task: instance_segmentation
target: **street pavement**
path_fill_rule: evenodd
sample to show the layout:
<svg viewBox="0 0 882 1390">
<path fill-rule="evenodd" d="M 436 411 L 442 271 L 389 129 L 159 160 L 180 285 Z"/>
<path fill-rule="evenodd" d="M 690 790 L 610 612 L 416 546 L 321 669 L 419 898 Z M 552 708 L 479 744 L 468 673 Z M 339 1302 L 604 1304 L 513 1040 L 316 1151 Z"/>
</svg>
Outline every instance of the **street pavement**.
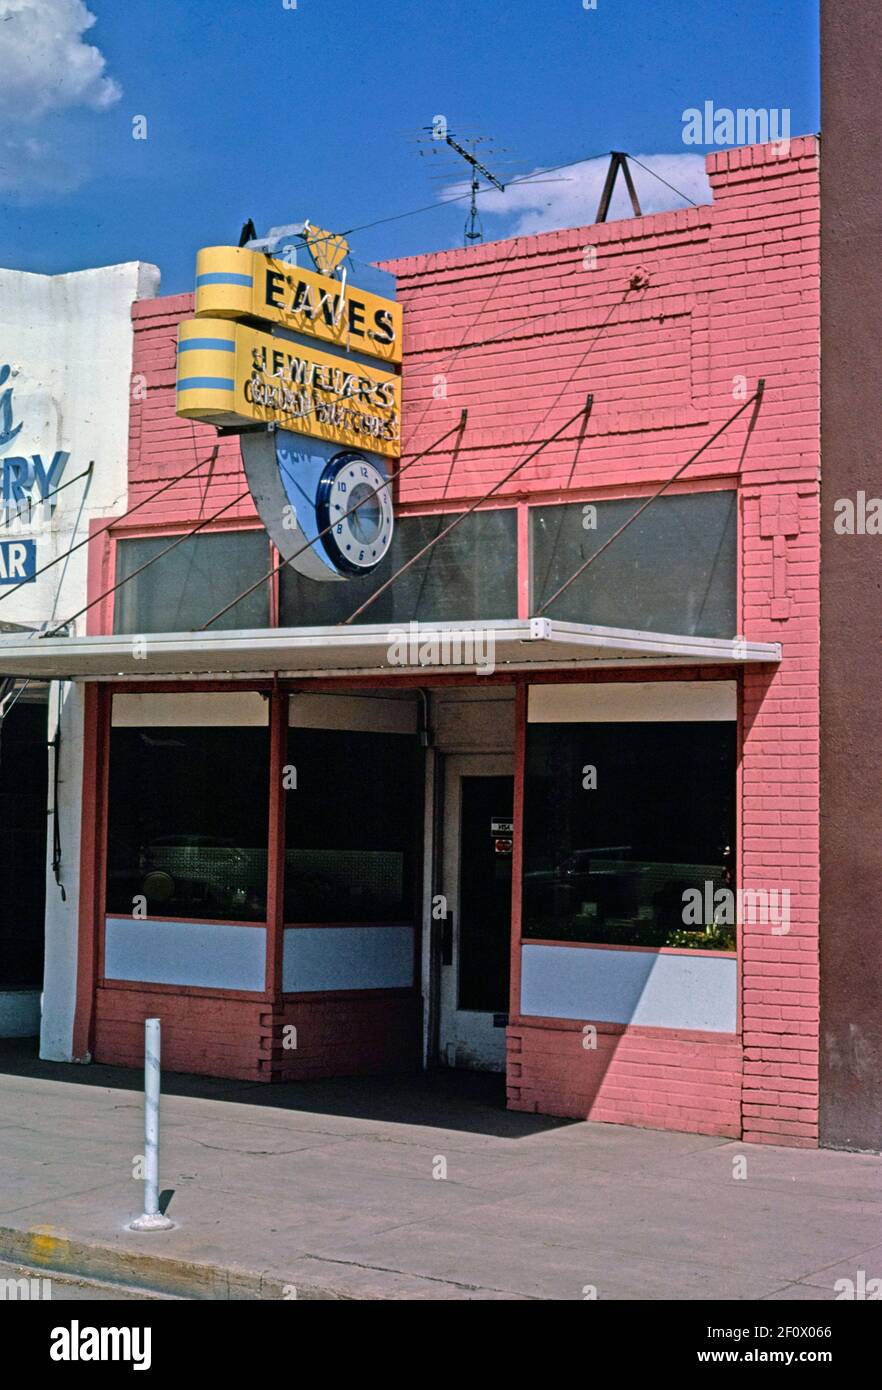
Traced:
<svg viewBox="0 0 882 1390">
<path fill-rule="evenodd" d="M 0 1043 L 0 1261 L 193 1298 L 500 1300 L 830 1300 L 882 1278 L 882 1161 L 874 1155 L 755 1146 L 718 1138 L 507 1113 L 500 1078 L 456 1073 L 273 1086 L 167 1075 L 163 1077 L 161 1182 L 173 1231 L 135 1235 L 126 1226 L 142 1209 L 143 1184 L 132 1176 L 143 1147 L 142 1074 L 127 1069 L 40 1063 L 30 1042 Z"/>
</svg>

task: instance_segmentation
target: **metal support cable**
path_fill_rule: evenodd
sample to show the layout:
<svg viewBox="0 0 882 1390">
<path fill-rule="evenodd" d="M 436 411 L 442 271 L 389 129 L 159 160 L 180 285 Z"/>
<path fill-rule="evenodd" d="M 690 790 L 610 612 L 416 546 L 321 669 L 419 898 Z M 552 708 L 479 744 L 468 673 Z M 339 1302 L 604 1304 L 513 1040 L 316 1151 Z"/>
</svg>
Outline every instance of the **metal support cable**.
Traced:
<svg viewBox="0 0 882 1390">
<path fill-rule="evenodd" d="M 66 559 L 81 547 L 126 519 L 130 515 L 147 505 L 176 483 L 189 477 L 207 462 L 213 467 L 220 446 L 216 444 L 210 455 L 179 476 L 169 481 L 149 496 L 136 504 L 118 517 L 114 517 L 109 522 L 53 560 L 35 572 L 34 578 Z M 55 635 L 73 621 L 91 608 L 96 603 L 107 597 L 129 579 L 134 577 L 150 564 L 161 557 L 176 545 L 187 539 L 205 526 L 209 524 L 224 511 L 229 508 L 225 507 L 201 524 L 179 538 L 153 559 L 118 584 L 101 595 L 66 621 L 55 628 L 50 632 L 45 632 L 40 636 L 48 636 Z M 277 564 L 264 576 L 211 618 L 198 630 L 204 630 L 262 584 L 274 577 L 290 560 Z M 404 465 L 391 475 L 386 485 L 392 481 L 408 468 L 432 452 L 450 435 L 463 428 L 469 412 L 464 409 L 458 424 L 441 437 L 435 444 Z M 328 527 L 304 546 L 291 559 L 308 549 L 332 528 Z M 455 351 L 448 365 L 452 365 L 456 358 L 465 348 L 465 339 Z M 0 602 L 4 598 L 10 596 L 27 581 L 23 581 L 0 596 Z M 476 320 L 481 316 L 488 302 L 493 299 L 493 289 L 488 298 L 479 310 Z M 295 419 L 301 420 L 314 413 L 316 409 L 315 405 Z M 510 259 L 514 251 L 514 244 L 506 260 Z M 243 500 L 249 493 L 244 493 L 236 501 Z M 370 495 L 374 495 L 382 489 L 377 489 Z M 294 412 L 284 412 L 290 415 Z M 231 502 L 228 506 L 235 505 Z M 357 510 L 352 507 L 351 511 Z"/>
<path fill-rule="evenodd" d="M 693 199 L 670 183 L 650 167 L 643 163 L 632 154 L 628 153 L 627 158 L 631 160 L 640 167 L 694 207 L 700 206 Z"/>
<path fill-rule="evenodd" d="M 515 253 L 517 242 L 513 241 L 492 286 L 465 330 L 459 343 L 444 363 L 445 372 L 449 372 L 458 358 L 468 347 L 467 336 L 480 321 L 486 309 L 492 302 L 502 280 L 502 275 Z M 199 630 L 204 630 L 209 627 L 240 601 L 264 583 L 270 580 L 301 554 L 332 530 L 330 525 L 312 539 L 292 556 L 276 565 L 264 576 L 204 623 Z M 469 410 L 463 409 L 459 423 L 427 449 L 393 472 L 387 481 L 388 486 L 422 458 L 433 452 L 451 434 L 464 429 Z M 429 401 L 414 427 L 415 433 L 420 430 L 432 406 Z M 349 516 L 357 508 L 350 508 L 344 515 Z M 375 496 L 382 488 L 372 490 L 370 495 Z M 363 497 L 361 505 L 368 499 Z M 313 407 L 306 414 L 312 413 Z"/>
<path fill-rule="evenodd" d="M 411 467 L 433 452 L 450 436 L 464 429 L 468 416 L 468 411 L 463 409 L 458 423 L 445 433 L 431 446 L 391 473 L 384 483 L 372 490 L 357 503 L 323 529 L 286 559 L 282 560 L 224 607 L 207 620 L 198 630 L 205 630 L 263 584 L 268 582 L 302 554 L 311 548 L 326 535 L 330 533 L 339 522 L 354 513 L 370 498 L 374 497 L 387 488 Z M 290 471 L 285 469 L 286 473 L 291 476 Z"/>
<path fill-rule="evenodd" d="M 340 625 L 348 625 L 407 569 L 418 560 L 434 545 L 441 540 L 462 520 L 491 496 L 517 472 L 584 414 L 586 426 L 593 404 L 593 394 L 588 394 L 585 407 L 550 437 L 541 442 L 536 449 L 523 459 L 482 498 L 475 503 L 453 523 L 442 531 L 397 572 Z M 548 418 L 577 372 L 583 365 L 606 329 L 619 303 L 613 301 L 602 323 L 592 338 L 585 351 L 545 413 L 544 419 Z M 628 292 L 626 288 L 625 299 Z"/>
<path fill-rule="evenodd" d="M 462 194 L 440 199 L 431 204 L 419 206 L 401 213 L 386 216 L 367 223 L 348 228 L 343 233 L 328 233 L 314 239 L 313 243 L 317 245 L 338 235 L 348 237 L 355 233 L 426 212 L 432 211 L 451 203 L 456 203 L 471 197 L 471 191 Z M 602 158 L 604 151 L 557 165 L 537 169 L 528 174 L 511 179 L 506 186 L 506 189 L 519 185 L 528 184 L 543 174 L 554 173 Z M 478 189 L 478 194 L 495 191 L 491 188 Z"/>
<path fill-rule="evenodd" d="M 8 715 L 26 691 L 32 678 L 27 676 L 18 692 L 13 694 L 17 682 L 15 677 L 4 677 L 0 689 L 0 728 Z"/>
<path fill-rule="evenodd" d="M 586 399 L 586 405 L 581 411 L 551 436 L 540 443 L 537 448 L 523 459 L 481 499 L 474 504 L 453 523 L 435 537 L 417 554 L 352 614 L 341 625 L 350 623 L 405 571 L 434 545 L 448 534 L 456 525 L 485 501 L 512 476 L 583 415 L 587 424 L 593 404 L 593 395 L 589 394 Z M 543 419 L 547 419 L 570 384 L 578 370 L 582 367 L 607 327 L 619 303 L 614 301 L 610 306 L 605 318 L 567 379 L 562 385 L 556 397 L 546 411 Z M 628 292 L 626 288 L 625 299 Z"/>
<path fill-rule="evenodd" d="M 703 443 L 654 494 L 647 499 L 575 572 L 538 609 L 535 616 L 541 616 L 552 603 L 556 601 L 619 536 L 668 488 L 676 481 L 689 466 L 693 463 L 753 404 L 761 401 L 765 385 L 765 379 L 760 377 L 756 392 Z"/>
<path fill-rule="evenodd" d="M 348 237 L 358 232 L 434 210 L 449 203 L 456 203 L 472 196 L 469 192 L 438 200 L 434 203 L 419 206 L 401 213 L 386 216 L 347 229 L 341 233 L 326 233 L 314 241 L 316 245 L 337 235 Z M 602 159 L 608 152 L 604 151 L 554 166 L 541 167 L 528 174 L 517 177 L 508 182 L 506 189 L 529 183 L 545 174 L 558 172 Z M 627 154 L 627 158 L 651 175 L 693 206 L 698 206 L 693 199 L 675 187 L 655 171 L 629 152 L 620 152 Z M 479 195 L 495 191 L 491 188 L 478 189 Z"/>
<path fill-rule="evenodd" d="M 582 409 L 545 440 L 523 458 L 486 493 L 433 538 L 406 562 L 347 618 L 340 625 L 349 625 L 404 573 L 456 527 L 498 491 L 522 468 L 536 457 L 541 451 L 558 438 L 577 421 L 584 417 L 586 424 L 590 415 L 593 403 L 593 395 L 589 394 Z"/>
<path fill-rule="evenodd" d="M 0 766 L 2 766 L 3 736 L 6 719 L 27 689 L 32 678 L 26 678 L 18 692 L 14 694 L 17 681 L 15 677 L 0 677 Z"/>
<path fill-rule="evenodd" d="M 178 538 L 167 548 L 117 584 L 95 599 L 61 625 L 42 635 L 47 636 L 55 635 L 70 623 L 74 621 L 98 602 L 109 596 L 130 579 L 135 577 L 146 568 L 183 541 L 187 539 L 201 530 L 236 502 L 231 502 L 226 506 L 198 526 Z M 85 539 L 76 546 L 73 547 L 62 556 L 58 557 L 36 573 L 43 573 L 53 565 L 61 560 L 66 558 L 83 544 L 88 544 L 88 542 L 117 524 L 128 516 L 153 500 L 176 482 L 188 477 L 206 462 L 213 464 L 216 458 L 218 450 L 218 446 L 216 446 L 209 458 L 201 461 L 196 465 L 178 478 L 171 480 L 156 492 L 150 496 L 126 511 L 121 517 L 115 518 L 109 523 Z M 303 547 L 287 560 L 283 561 L 275 566 L 251 586 L 240 594 L 230 603 L 210 618 L 206 623 L 202 624 L 199 630 L 203 630 L 210 626 L 252 592 L 262 584 L 267 582 L 283 569 L 290 561 L 306 550 L 310 548 L 333 528 L 329 526 L 308 542 Z M 439 444 L 457 429 L 461 429 L 464 424 L 467 413 L 465 410 L 459 425 L 445 435 L 430 449 L 425 450 L 422 454 L 418 455 L 393 473 L 383 487 L 389 486 L 394 479 L 399 476 L 408 468 L 417 462 L 438 447 Z M 543 442 L 533 454 L 529 455 L 518 464 L 512 472 L 516 472 L 534 457 L 540 450 L 557 437 L 557 433 L 549 439 Z M 458 521 L 463 519 L 480 505 L 480 501 L 470 507 L 467 512 L 461 515 L 456 523 L 445 529 L 430 545 L 441 539 L 453 529 L 453 525 L 458 524 Z M 481 501 L 487 500 L 497 488 L 504 485 L 507 479 L 502 479 Z M 358 611 L 345 621 L 350 623 L 358 614 L 362 610 L 356 610 Z M 454 360 L 465 345 L 464 341 L 461 346 L 454 354 Z M 315 407 L 311 407 L 300 419 L 305 418 L 305 415 L 313 413 Z M 346 517 L 358 508 L 354 507 L 345 513 Z M 236 501 L 243 500 L 248 494 L 244 492 Z M 383 488 L 372 490 L 371 496 L 375 495 Z M 406 568 L 417 559 L 421 557 L 418 555 L 404 568 Z M 7 592 L 10 594 L 16 590 L 20 585 Z M 535 175 L 529 175 L 523 181 L 525 182 Z M 387 582 L 387 585 L 395 580 L 397 575 Z M 584 413 L 584 411 L 580 411 L 574 420 Z M 590 402 L 587 408 L 590 414 Z M 0 595 L 0 600 L 4 597 L 8 595 Z M 602 326 L 601 331 L 606 325 L 606 321 Z M 359 505 L 363 505 L 364 498 Z M 367 602 L 372 602 L 372 599 Z"/>
<path fill-rule="evenodd" d="M 94 460 L 91 460 L 86 468 L 72 478 L 67 480 L 56 488 L 44 495 L 36 505 L 41 506 L 51 498 L 81 479 L 90 476 L 94 467 Z M 9 524 L 23 515 L 23 509 L 20 507 L 5 524 Z"/>
<path fill-rule="evenodd" d="M 234 498 L 209 517 L 174 540 L 155 555 L 84 606 L 55 628 L 40 634 L 40 639 L 56 636 L 93 607 L 116 592 L 120 588 L 166 555 L 172 550 L 211 524 L 224 513 L 250 496 L 250 490 L 246 490 Z"/>
<path fill-rule="evenodd" d="M 164 493 L 177 483 L 187 478 L 207 463 L 213 463 L 217 455 L 219 446 L 215 445 L 210 456 L 202 459 L 190 469 L 168 481 L 150 495 L 126 510 L 119 516 L 114 517 L 105 524 L 36 571 L 30 580 L 21 581 L 0 596 L 0 602 L 11 596 L 27 583 L 31 583 L 36 578 L 67 558 L 82 547 L 119 524 Z"/>
<path fill-rule="evenodd" d="M 72 544 L 80 530 L 90 492 L 92 481 L 92 470 L 90 464 L 89 473 L 80 500 L 73 526 L 70 532 L 70 540 Z M 48 620 L 49 624 L 55 622 L 57 610 L 67 575 L 71 557 L 67 555 L 58 575 L 50 613 Z"/>
<path fill-rule="evenodd" d="M 217 444 L 208 458 L 201 461 L 186 473 L 168 483 L 162 488 L 130 509 L 120 517 L 115 518 L 104 527 L 94 533 L 79 544 L 84 544 L 98 535 L 116 525 L 126 517 L 158 496 L 175 482 L 187 477 L 208 461 L 212 468 L 218 453 L 219 447 Z M 201 626 L 199 630 L 203 630 L 215 622 L 220 617 L 238 604 L 241 600 L 249 595 L 262 584 L 267 582 L 275 576 L 290 560 L 281 563 L 275 566 L 264 576 L 238 596 L 229 604 L 227 605 Z M 390 476 L 388 483 L 390 483 L 403 472 L 410 467 L 435 450 L 444 440 L 457 431 L 461 431 L 464 428 L 468 413 L 468 410 L 463 410 L 458 424 L 448 431 L 437 441 L 430 448 L 425 450 L 400 468 Z M 290 558 L 293 559 L 305 550 L 309 548 L 332 528 L 328 527 L 299 550 Z M 481 306 L 476 317 L 471 326 L 478 320 L 489 302 L 492 300 L 495 288 L 491 291 L 486 300 Z M 465 346 L 465 340 L 455 350 L 450 359 L 448 364 L 448 368 L 456 359 Z M 37 572 L 38 574 L 51 567 L 51 565 L 63 559 L 79 547 L 75 546 L 64 555 L 59 557 L 41 570 Z M 314 413 L 317 407 L 314 404 L 310 409 L 297 418 L 301 420 Z M 106 594 L 99 596 L 102 598 L 109 596 L 115 590 L 109 590 Z M 194 534 L 196 530 L 202 529 L 201 525 L 187 534 Z M 510 259 L 514 249 L 514 244 L 511 250 L 506 260 Z M 73 621 L 76 617 L 81 616 L 81 613 L 75 615 L 67 621 Z M 209 518 L 203 525 L 208 525 L 213 518 Z M 186 535 L 179 538 L 180 540 L 188 539 Z M 381 489 L 376 489 L 371 495 L 376 495 L 374 494 Z M 9 591 L 11 593 L 15 591 L 15 588 Z M 160 555 L 153 558 L 156 559 L 160 558 Z M 83 612 L 88 611 L 85 609 L 80 611 Z M 1 601 L 4 596 L 0 596 Z M 57 631 L 60 629 L 55 629 L 52 631 Z M 351 514 L 348 511 L 346 515 Z M 169 549 L 174 547 L 170 545 Z M 60 626 L 66 626 L 65 623 Z M 129 578 L 134 577 L 132 574 Z M 422 420 L 418 423 L 422 424 Z M 92 607 L 91 603 L 88 607 Z M 175 544 L 179 543 L 178 540 Z M 355 508 L 349 510 L 355 510 Z"/>
</svg>

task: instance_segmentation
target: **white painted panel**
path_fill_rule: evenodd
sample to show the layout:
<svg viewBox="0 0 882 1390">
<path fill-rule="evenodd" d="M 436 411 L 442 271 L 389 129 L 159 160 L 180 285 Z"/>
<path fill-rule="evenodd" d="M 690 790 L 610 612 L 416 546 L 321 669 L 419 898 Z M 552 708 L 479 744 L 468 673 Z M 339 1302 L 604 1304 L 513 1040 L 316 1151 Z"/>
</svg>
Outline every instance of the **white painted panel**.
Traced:
<svg viewBox="0 0 882 1390">
<path fill-rule="evenodd" d="M 79 611 L 72 630 L 85 632 L 88 558 L 94 547 L 83 545 L 91 524 L 126 511 L 130 404 L 140 379 L 132 377 L 133 328 L 132 303 L 159 292 L 159 271 L 155 267 L 130 263 L 50 276 L 0 268 L 0 363 L 11 370 L 1 389 L 14 432 L 1 451 L 4 457 L 42 458 L 43 469 L 57 469 L 48 490 L 60 489 L 43 505 L 36 470 L 26 490 L 34 509 L 24 504 L 4 520 L 3 533 L 31 541 L 36 547 L 37 578 L 17 589 L 5 588 L 0 618 L 24 626 L 63 621 Z M 62 897 L 51 868 L 53 817 L 47 817 L 48 842 L 43 1007 L 41 1022 L 39 991 L 8 998 L 7 1027 L 41 1031 L 40 1056 L 54 1060 L 71 1061 L 77 974 L 80 842 L 82 811 L 82 692 L 62 683 L 53 688 L 47 735 L 52 740 L 60 724 L 58 804 L 62 853 L 60 875 L 67 897 Z M 0 892 L 13 893 L 11 885 L 0 883 Z M 67 554 L 64 564 L 49 564 Z M 53 796 L 50 754 L 50 803 Z"/>
<path fill-rule="evenodd" d="M 537 685 L 529 688 L 528 720 L 537 723 L 596 722 L 666 722 L 735 720 L 737 716 L 737 685 L 735 681 L 659 681 L 653 682 Z"/>
<path fill-rule="evenodd" d="M 0 1038 L 24 1038 L 35 1037 L 40 1033 L 41 1010 L 40 991 L 18 990 L 0 991 Z"/>
<path fill-rule="evenodd" d="M 265 927 L 210 923 L 144 920 L 108 917 L 106 921 L 105 950 L 105 978 L 112 979 L 263 992 L 265 976 Z"/>
<path fill-rule="evenodd" d="M 35 509 L 24 506 L 14 521 L 15 536 L 35 540 L 38 567 L 45 570 L 15 592 L 6 589 L 1 615 L 5 621 L 29 625 L 55 619 L 61 623 L 86 603 L 89 546 L 73 548 L 88 535 L 90 522 L 122 513 L 126 508 L 133 335 L 132 302 L 158 292 L 159 270 L 138 262 L 57 275 L 42 275 L 0 268 L 0 320 L 2 343 L 0 362 L 12 369 L 1 390 L 11 390 L 10 406 L 15 437 L 2 450 L 3 457 L 38 455 L 47 469 L 61 453 L 69 456 L 53 483 L 67 486 L 42 507 L 36 479 L 26 492 Z M 66 564 L 48 568 L 48 561 L 70 551 Z M 91 478 L 72 482 L 94 460 Z M 81 614 L 74 627 L 83 633 L 87 621 Z"/>
<path fill-rule="evenodd" d="M 432 692 L 432 718 L 435 746 L 442 752 L 510 752 L 514 749 L 515 727 L 515 706 L 514 693 L 508 690 L 474 691 L 463 688 L 449 691 Z"/>
<path fill-rule="evenodd" d="M 82 793 L 84 746 L 84 687 L 70 682 L 56 682 L 51 689 L 47 734 L 50 741 L 60 734 L 60 744 L 49 753 L 49 801 L 47 821 L 45 940 L 40 1056 L 43 1060 L 72 1061 L 77 979 L 80 856 L 82 825 Z M 55 799 L 54 762 L 58 757 L 57 809 L 62 853 L 60 876 L 66 895 L 62 899 L 52 866 Z"/>
<path fill-rule="evenodd" d="M 289 928 L 284 931 L 283 967 L 283 991 L 288 992 L 307 992 L 411 987 L 414 977 L 414 928 L 408 925 L 339 927 L 327 926 Z"/>
<path fill-rule="evenodd" d="M 411 734 L 417 731 L 417 705 L 415 696 L 396 698 L 370 694 L 354 696 L 330 694 L 296 694 L 289 698 L 289 724 L 295 727 L 334 730 L 402 733 Z"/>
<path fill-rule="evenodd" d="M 268 722 L 268 700 L 258 692 L 197 693 L 173 693 L 121 694 L 113 696 L 112 723 L 115 727 L 265 727 Z"/>
<path fill-rule="evenodd" d="M 610 950 L 524 943 L 522 951 L 521 1012 L 526 1015 L 730 1033 L 736 1030 L 737 988 L 737 963 L 735 957 Z"/>
</svg>

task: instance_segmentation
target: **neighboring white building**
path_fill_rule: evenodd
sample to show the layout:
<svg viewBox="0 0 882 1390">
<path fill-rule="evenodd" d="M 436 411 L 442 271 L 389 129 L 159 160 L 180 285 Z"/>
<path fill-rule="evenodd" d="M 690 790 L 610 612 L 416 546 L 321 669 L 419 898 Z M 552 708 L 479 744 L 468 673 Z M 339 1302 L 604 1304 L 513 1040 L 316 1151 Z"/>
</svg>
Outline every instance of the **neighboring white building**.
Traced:
<svg viewBox="0 0 882 1390">
<path fill-rule="evenodd" d="M 65 559 L 65 552 L 88 535 L 90 522 L 122 513 L 126 508 L 129 411 L 132 388 L 132 302 L 157 294 L 160 274 L 155 266 L 136 262 L 52 276 L 0 269 L 0 630 L 14 626 L 39 632 L 66 621 L 87 603 L 87 545 Z M 70 1061 L 76 974 L 82 780 L 82 688 L 64 681 L 46 685 L 5 682 L 0 670 L 0 710 L 3 714 L 0 754 L 0 1037 L 41 1035 L 40 1056 Z M 45 929 L 42 1026 L 40 982 L 43 920 Z M 60 733 L 57 770 L 50 745 Z M 84 631 L 86 618 L 79 618 L 71 630 Z M 45 917 L 40 881 L 45 873 Z M 44 836 L 41 807 L 47 812 Z"/>
</svg>

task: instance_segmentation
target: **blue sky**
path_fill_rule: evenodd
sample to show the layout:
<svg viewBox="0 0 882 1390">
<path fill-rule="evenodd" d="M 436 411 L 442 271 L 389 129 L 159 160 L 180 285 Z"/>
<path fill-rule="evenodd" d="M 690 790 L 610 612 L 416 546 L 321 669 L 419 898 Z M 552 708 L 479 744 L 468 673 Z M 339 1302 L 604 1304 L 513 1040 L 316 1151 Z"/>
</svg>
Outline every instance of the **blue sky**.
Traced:
<svg viewBox="0 0 882 1390">
<path fill-rule="evenodd" d="M 683 111 L 694 106 L 787 108 L 794 136 L 819 129 L 817 0 L 598 0 L 592 11 L 579 0 L 296 0 L 160 0 L 0 0 L 0 265 L 50 273 L 138 258 L 159 264 L 167 294 L 191 288 L 195 249 L 205 244 L 236 243 L 243 220 L 252 216 L 259 231 L 304 218 L 332 230 L 345 230 L 440 200 L 460 176 L 454 158 L 419 154 L 418 136 L 437 114 L 445 116 L 452 132 L 493 137 L 478 153 L 503 181 L 616 148 L 660 157 L 655 167 L 700 202 L 702 146 L 683 145 Z M 540 183 L 481 199 L 485 238 L 593 220 L 603 165 L 582 165 L 555 176 L 566 182 Z M 460 245 L 468 206 L 462 202 L 353 233 L 352 250 L 365 260 Z M 639 169 L 637 186 L 648 207 L 683 205 Z M 147 139 L 133 140 L 133 118 L 146 117 Z"/>
</svg>

